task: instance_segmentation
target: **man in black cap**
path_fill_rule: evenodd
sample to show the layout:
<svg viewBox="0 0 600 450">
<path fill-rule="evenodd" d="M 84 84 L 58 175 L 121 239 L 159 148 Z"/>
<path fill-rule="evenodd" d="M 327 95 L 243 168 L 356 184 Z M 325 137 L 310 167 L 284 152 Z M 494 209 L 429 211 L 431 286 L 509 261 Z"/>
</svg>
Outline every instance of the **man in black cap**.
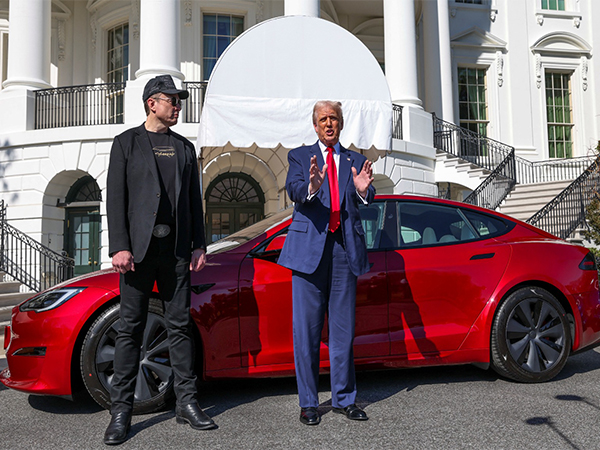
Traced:
<svg viewBox="0 0 600 450">
<path fill-rule="evenodd" d="M 162 75 L 149 80 L 143 91 L 143 100 L 147 118 L 141 126 L 127 130 L 115 138 L 111 150 L 107 184 L 107 208 L 109 239 L 109 251 L 114 269 L 120 273 L 120 325 L 115 347 L 111 397 L 111 420 L 104 437 L 104 444 L 115 445 L 125 441 L 130 427 L 135 394 L 136 378 L 140 365 L 140 350 L 145 329 L 150 298 L 155 281 L 163 304 L 168 337 L 170 360 L 174 378 L 174 390 L 177 398 L 176 417 L 178 423 L 188 423 L 195 429 L 202 430 L 216 428 L 214 421 L 203 412 L 196 400 L 196 377 L 194 373 L 194 347 L 191 334 L 190 299 L 191 295 L 190 270 L 200 271 L 206 263 L 202 203 L 196 154 L 192 143 L 169 128 L 177 123 L 182 101 L 190 95 L 187 91 L 178 89 L 169 75 Z"/>
</svg>

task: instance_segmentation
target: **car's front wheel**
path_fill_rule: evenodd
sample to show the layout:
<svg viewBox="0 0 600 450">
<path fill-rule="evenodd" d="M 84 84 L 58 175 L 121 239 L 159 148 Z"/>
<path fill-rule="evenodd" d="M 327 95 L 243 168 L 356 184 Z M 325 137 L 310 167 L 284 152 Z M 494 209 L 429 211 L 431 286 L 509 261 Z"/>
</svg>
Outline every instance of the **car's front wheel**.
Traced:
<svg viewBox="0 0 600 450">
<path fill-rule="evenodd" d="M 136 382 L 133 414 L 144 414 L 163 409 L 173 395 L 173 374 L 170 362 L 166 324 L 161 303 L 156 299 L 150 299 L 148 317 L 142 343 L 139 366 Z M 106 409 L 110 409 L 110 392 L 114 371 L 114 364 L 115 340 L 117 336 L 120 322 L 119 315 L 120 304 L 115 304 L 103 311 L 89 329 L 83 342 L 80 360 L 81 371 L 86 388 L 94 400 Z"/>
<path fill-rule="evenodd" d="M 547 290 L 537 287 L 525 287 L 514 292 L 500 305 L 493 323 L 491 337 L 491 352 L 493 367 L 501 375 L 520 382 L 543 382 L 552 379 L 562 370 L 570 353 L 571 341 L 570 327 L 564 308 L 556 298 Z"/>
</svg>

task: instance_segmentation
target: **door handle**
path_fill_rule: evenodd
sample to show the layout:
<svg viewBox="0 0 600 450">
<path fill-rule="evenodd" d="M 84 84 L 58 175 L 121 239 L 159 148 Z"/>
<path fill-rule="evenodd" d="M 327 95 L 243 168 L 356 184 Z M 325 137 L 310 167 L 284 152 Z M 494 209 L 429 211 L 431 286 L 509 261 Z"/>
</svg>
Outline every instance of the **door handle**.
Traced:
<svg viewBox="0 0 600 450">
<path fill-rule="evenodd" d="M 472 260 L 492 259 L 495 255 L 495 253 L 487 253 L 483 254 L 480 254 L 474 255 L 469 259 Z"/>
</svg>

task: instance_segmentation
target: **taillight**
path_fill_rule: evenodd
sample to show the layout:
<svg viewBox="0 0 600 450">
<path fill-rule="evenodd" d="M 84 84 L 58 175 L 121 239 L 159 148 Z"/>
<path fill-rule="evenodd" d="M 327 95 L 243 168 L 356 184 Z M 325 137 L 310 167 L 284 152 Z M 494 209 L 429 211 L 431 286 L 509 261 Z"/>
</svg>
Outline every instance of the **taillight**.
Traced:
<svg viewBox="0 0 600 450">
<path fill-rule="evenodd" d="M 591 252 L 587 252 L 589 253 L 587 254 L 579 265 L 579 268 L 583 270 L 597 270 L 597 266 L 596 261 L 594 256 Z"/>
</svg>

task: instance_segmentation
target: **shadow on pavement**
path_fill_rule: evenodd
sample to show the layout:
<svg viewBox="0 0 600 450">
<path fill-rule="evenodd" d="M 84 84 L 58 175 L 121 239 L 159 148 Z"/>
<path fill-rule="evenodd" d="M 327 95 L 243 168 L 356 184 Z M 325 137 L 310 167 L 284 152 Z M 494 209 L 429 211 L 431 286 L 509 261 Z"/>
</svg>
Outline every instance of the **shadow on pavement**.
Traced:
<svg viewBox="0 0 600 450">
<path fill-rule="evenodd" d="M 29 395 L 28 400 L 31 407 L 38 410 L 54 414 L 91 414 L 103 411 L 103 408 L 96 403 L 86 392 L 78 392 L 73 395 L 73 401 L 66 398 L 49 396 L 43 396 Z"/>
</svg>

